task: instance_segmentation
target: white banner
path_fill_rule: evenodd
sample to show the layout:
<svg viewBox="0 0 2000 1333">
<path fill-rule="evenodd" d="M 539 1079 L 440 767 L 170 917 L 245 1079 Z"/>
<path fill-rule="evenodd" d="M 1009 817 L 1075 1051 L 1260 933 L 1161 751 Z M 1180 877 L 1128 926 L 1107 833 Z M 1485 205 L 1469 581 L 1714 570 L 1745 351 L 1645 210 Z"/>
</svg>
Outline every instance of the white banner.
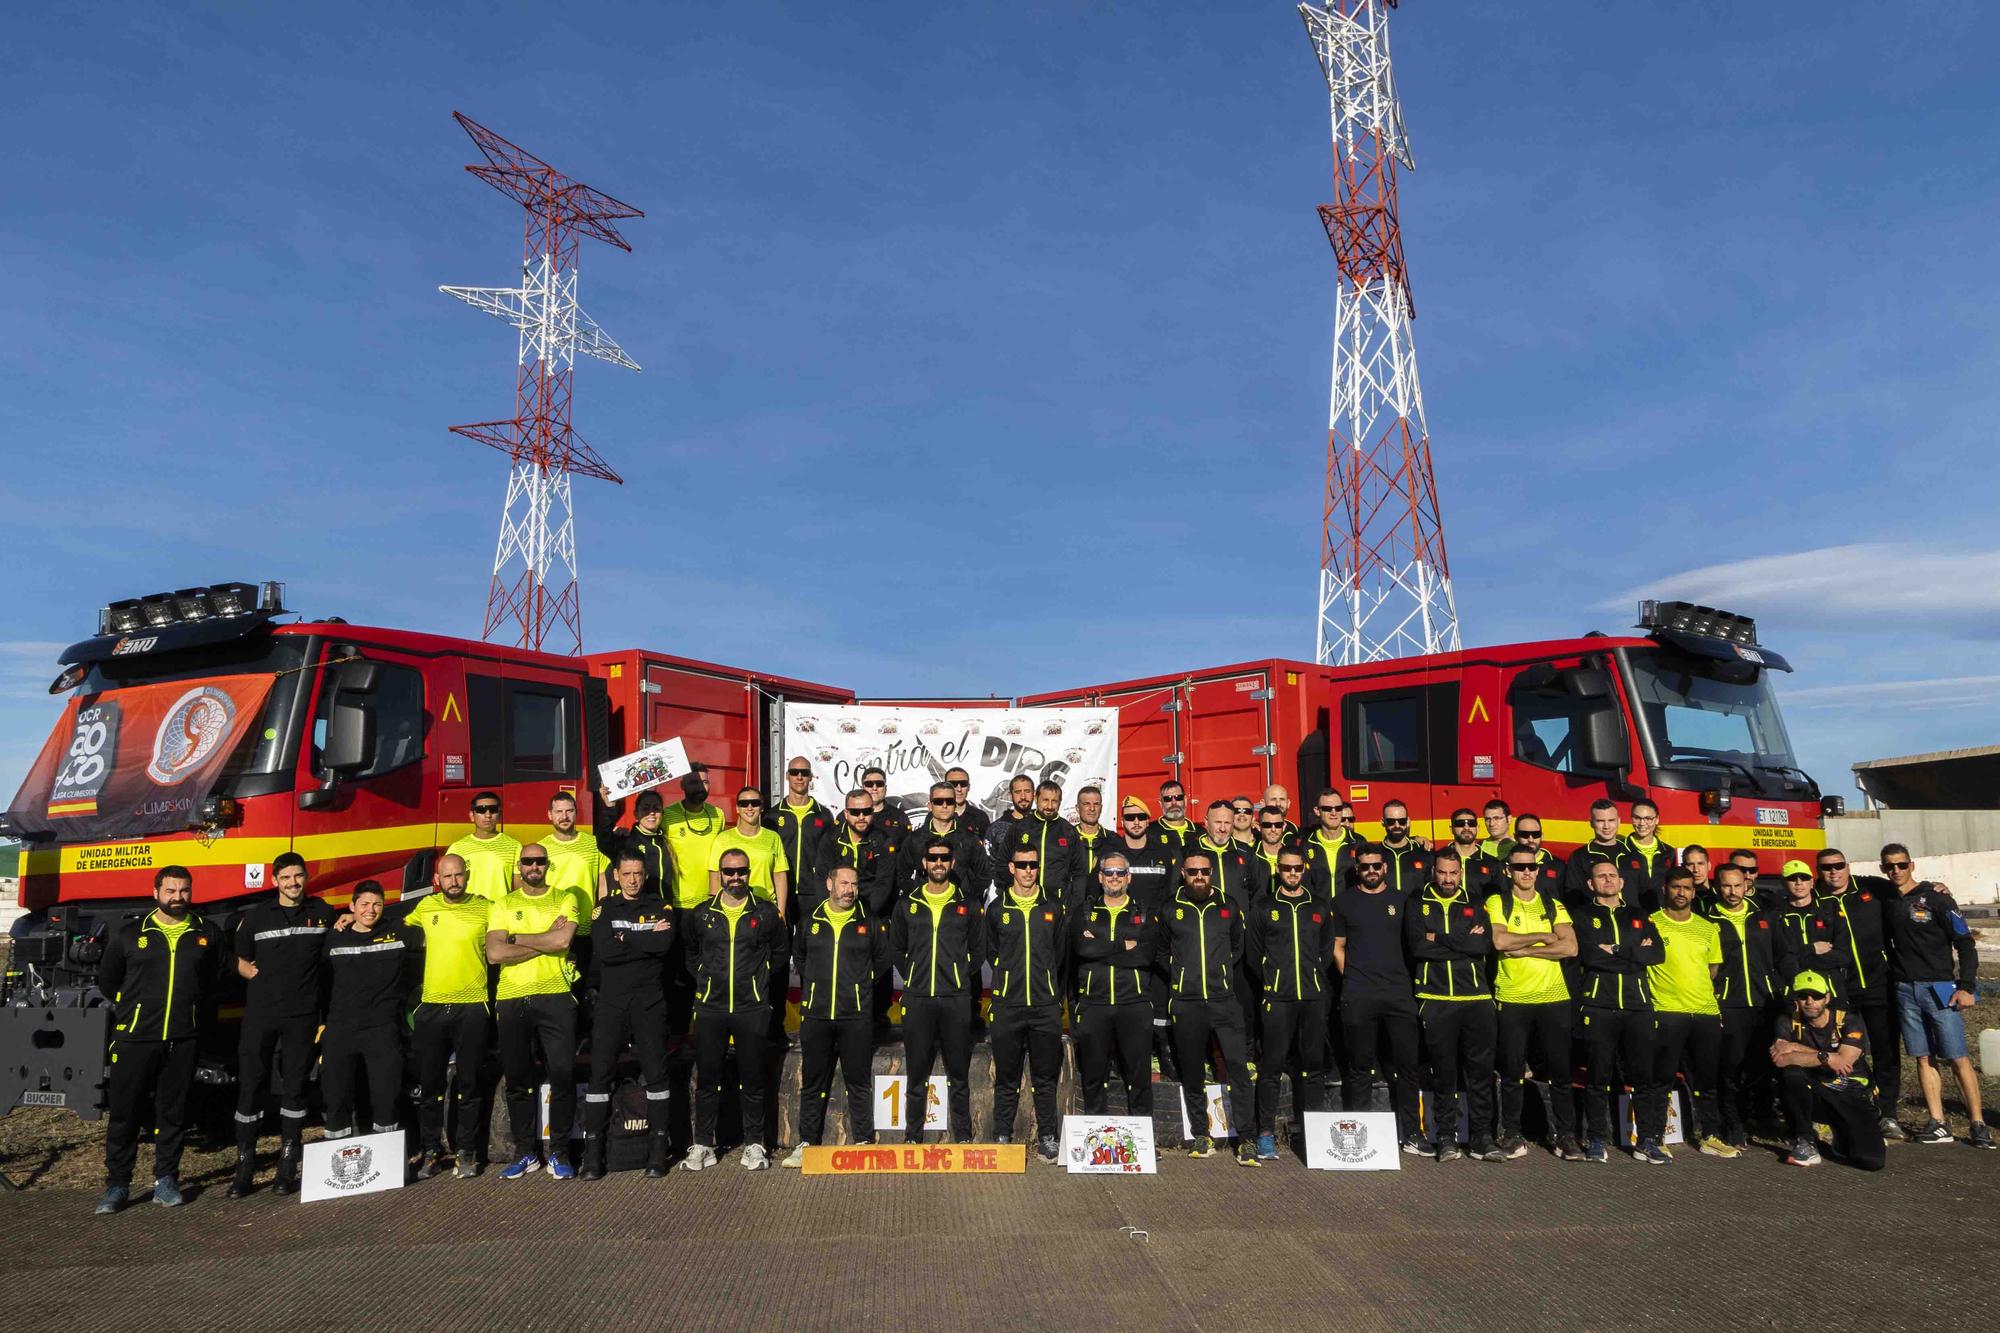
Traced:
<svg viewBox="0 0 2000 1333">
<path fill-rule="evenodd" d="M 1008 785 L 1017 774 L 1055 782 L 1063 789 L 1062 815 L 1073 819 L 1076 790 L 1094 784 L 1103 791 L 1103 824 L 1116 827 L 1118 710 L 1108 708 L 972 709 L 786 703 L 783 722 L 784 761 L 803 756 L 814 766 L 813 795 L 831 808 L 840 809 L 846 791 L 859 787 L 863 769 L 880 766 L 887 774 L 889 799 L 918 822 L 928 814 L 928 787 L 955 766 L 970 774 L 969 800 L 994 816 L 1010 808 Z"/>
<path fill-rule="evenodd" d="M 1152 1121 L 1144 1117 L 1095 1117 L 1071 1115 L 1063 1119 L 1062 1160 L 1070 1174 L 1157 1174 L 1157 1160 Z"/>
<path fill-rule="evenodd" d="M 300 1202 L 308 1203 L 402 1188 L 405 1183 L 406 1143 L 404 1132 L 398 1130 L 384 1133 L 307 1142 L 302 1149 Z"/>
<path fill-rule="evenodd" d="M 1400 1170 L 1399 1143 L 1394 1112 L 1307 1112 L 1303 1114 L 1305 1142 L 1304 1155 L 1308 1169 L 1347 1171 Z"/>
<path fill-rule="evenodd" d="M 615 802 L 685 775 L 691 769 L 681 738 L 672 738 L 610 760 L 600 766 L 601 781 Z"/>
</svg>

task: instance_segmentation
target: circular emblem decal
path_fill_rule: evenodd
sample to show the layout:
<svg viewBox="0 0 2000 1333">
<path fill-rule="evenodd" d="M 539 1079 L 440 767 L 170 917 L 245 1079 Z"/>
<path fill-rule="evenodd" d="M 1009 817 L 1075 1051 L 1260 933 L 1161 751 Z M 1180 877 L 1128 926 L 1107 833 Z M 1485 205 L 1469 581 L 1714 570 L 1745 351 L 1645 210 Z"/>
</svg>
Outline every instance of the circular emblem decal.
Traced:
<svg viewBox="0 0 2000 1333">
<path fill-rule="evenodd" d="M 157 729 L 147 775 L 156 785 L 169 786 L 181 781 L 215 754 L 234 721 L 235 706 L 228 694 L 212 686 L 201 686 L 187 692 L 170 708 Z"/>
</svg>

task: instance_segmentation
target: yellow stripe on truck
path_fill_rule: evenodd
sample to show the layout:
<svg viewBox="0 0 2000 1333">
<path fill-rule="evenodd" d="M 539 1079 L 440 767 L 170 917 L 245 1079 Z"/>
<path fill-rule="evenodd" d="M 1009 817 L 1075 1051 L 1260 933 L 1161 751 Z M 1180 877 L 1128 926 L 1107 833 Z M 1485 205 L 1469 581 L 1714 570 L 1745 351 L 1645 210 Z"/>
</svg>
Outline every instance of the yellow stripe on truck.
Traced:
<svg viewBox="0 0 2000 1333">
<path fill-rule="evenodd" d="M 1785 850 L 1818 851 L 1827 845 L 1822 827 L 1704 824 L 1661 826 L 1656 836 L 1677 848 L 1695 844 L 1711 849 Z M 1581 844 L 1591 841 L 1593 829 L 1587 820 L 1543 819 L 1544 843 Z M 1411 835 L 1427 839 L 1433 847 L 1443 847 L 1451 842 L 1450 820 L 1413 821 Z M 1380 823 L 1357 823 L 1357 829 L 1369 840 L 1379 841 L 1384 833 Z M 1630 827 L 1621 825 L 1620 836 L 1630 835 Z"/>
<path fill-rule="evenodd" d="M 438 826 L 426 823 L 327 833 L 301 837 L 219 838 L 205 845 L 190 835 L 177 835 L 145 840 L 24 849 L 22 859 L 23 875 L 83 875 L 121 870 L 154 868 L 159 864 L 179 863 L 191 867 L 266 864 L 283 852 L 294 851 L 315 862 L 372 854 L 432 849 Z"/>
</svg>

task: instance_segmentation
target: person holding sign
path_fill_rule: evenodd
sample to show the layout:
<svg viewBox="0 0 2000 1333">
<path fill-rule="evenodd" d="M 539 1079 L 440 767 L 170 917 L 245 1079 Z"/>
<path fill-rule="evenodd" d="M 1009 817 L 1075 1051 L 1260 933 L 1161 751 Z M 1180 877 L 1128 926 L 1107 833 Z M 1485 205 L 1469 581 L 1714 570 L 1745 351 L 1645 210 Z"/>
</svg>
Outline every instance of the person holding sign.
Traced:
<svg viewBox="0 0 2000 1333">
<path fill-rule="evenodd" d="M 522 886 L 490 908 L 486 941 L 487 961 L 500 967 L 496 991 L 497 1026 L 515 1158 L 500 1174 L 504 1180 L 515 1180 L 542 1168 L 537 1108 L 539 1085 L 546 1080 L 550 1085 L 548 1166 L 553 1179 L 571 1180 L 575 1172 L 563 1157 L 575 1111 L 576 1003 L 571 991 L 575 975 L 568 953 L 582 913 L 574 893 L 552 889 L 545 880 L 550 857 L 540 843 L 522 846 L 518 865 Z"/>
<path fill-rule="evenodd" d="M 1075 1046 L 1084 1115 L 1104 1115 L 1108 1107 L 1107 1083 L 1114 1053 L 1126 1092 L 1127 1116 L 1152 1117 L 1150 1048 L 1152 1025 L 1150 978 L 1157 951 L 1158 914 L 1130 896 L 1132 872 L 1125 852 L 1110 849 L 1103 854 L 1096 869 L 1099 894 L 1074 915 L 1069 949 L 1076 962 Z"/>
<path fill-rule="evenodd" d="M 995 984 L 990 1028 L 995 1079 L 993 1106 L 995 1142 L 1012 1143 L 1024 1061 L 1031 1071 L 1038 1156 L 1052 1164 L 1059 1159 L 1057 1088 L 1063 1057 L 1061 1029 L 1063 996 L 1057 979 L 1063 974 L 1068 936 L 1066 914 L 1060 901 L 1042 891 L 1043 864 L 1035 843 L 1018 834 L 1006 861 L 1013 885 L 988 906 L 985 926 L 987 960 L 993 970 Z"/>
<path fill-rule="evenodd" d="M 1307 889 L 1307 855 L 1295 844 L 1287 844 L 1275 854 L 1275 881 L 1252 902 L 1245 953 L 1261 985 L 1261 1057 L 1256 1083 L 1258 1159 L 1276 1159 L 1275 1129 L 1282 1078 L 1290 1073 L 1296 1104 L 1301 1112 L 1320 1111 L 1324 1059 L 1327 1048 L 1327 970 L 1332 960 L 1333 934 L 1330 906 Z"/>
<path fill-rule="evenodd" d="M 855 1144 L 874 1143 L 872 1095 L 872 998 L 877 980 L 889 969 L 889 938 L 883 922 L 871 918 L 859 900 L 859 879 L 852 867 L 836 867 L 826 879 L 827 896 L 800 926 L 793 963 L 801 988 L 801 1026 L 800 1142 L 784 1161 L 787 1166 L 802 1166 L 805 1148 L 820 1143 L 834 1067 L 837 1062 L 847 1091 L 850 1141 Z M 913 1122 L 921 1126 L 921 1113 L 913 1114 Z"/>
<path fill-rule="evenodd" d="M 596 996 L 593 1015 L 590 1075 L 585 1098 L 582 1179 L 597 1180 L 605 1176 L 612 1075 L 629 1038 L 639 1060 L 645 1089 L 649 1143 L 646 1176 L 660 1179 L 667 1171 L 669 1084 L 664 963 L 672 955 L 674 920 L 672 910 L 661 898 L 646 892 L 647 860 L 637 848 L 620 850 L 613 871 L 618 890 L 597 907 Z"/>
<path fill-rule="evenodd" d="M 1245 942 L 1243 913 L 1216 890 L 1215 854 L 1198 846 L 1182 854 L 1178 873 L 1179 887 L 1167 907 L 1164 921 L 1166 965 L 1172 984 L 1173 1031 L 1185 1112 L 1194 1131 L 1189 1156 L 1200 1158 L 1214 1155 L 1214 1142 L 1209 1134 L 1204 1075 L 1211 1038 L 1219 1048 L 1229 1089 L 1231 1126 L 1237 1137 L 1236 1161 L 1244 1167 L 1259 1166 L 1250 1137 L 1255 1120 L 1248 1067 L 1244 1007 L 1237 994 Z"/>
<path fill-rule="evenodd" d="M 922 1142 L 923 1125 L 915 1108 L 926 1106 L 924 1090 L 937 1055 L 942 1054 L 948 1088 L 948 1110 L 951 1138 L 958 1142 L 971 1142 L 973 1132 L 970 1105 L 969 1068 L 972 1044 L 969 993 L 977 989 L 984 952 L 981 936 L 983 914 L 974 895 L 984 893 L 983 848 L 979 848 L 981 872 L 966 876 L 959 868 L 953 839 L 935 834 L 924 840 L 921 856 L 923 879 L 897 906 L 891 923 L 893 952 L 904 978 L 902 1027 L 906 1053 L 906 1142 Z"/>
<path fill-rule="evenodd" d="M 681 1167 L 695 1172 L 716 1164 L 715 1140 L 725 1061 L 733 1042 L 740 1093 L 744 1168 L 762 1170 L 770 1165 L 764 1142 L 768 1036 L 767 990 L 773 955 L 785 947 L 783 927 L 773 904 L 750 893 L 750 859 L 740 850 L 730 850 L 719 859 L 720 893 L 686 913 L 686 957 L 694 978 L 694 1038 L 696 1065 L 695 1141 Z"/>
</svg>

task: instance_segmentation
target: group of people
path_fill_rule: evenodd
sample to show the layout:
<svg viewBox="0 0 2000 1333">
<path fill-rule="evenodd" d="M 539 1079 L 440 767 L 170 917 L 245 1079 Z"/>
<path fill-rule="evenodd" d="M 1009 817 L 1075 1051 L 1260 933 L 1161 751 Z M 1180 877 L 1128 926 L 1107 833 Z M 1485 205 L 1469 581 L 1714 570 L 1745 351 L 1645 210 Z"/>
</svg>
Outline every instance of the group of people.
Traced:
<svg viewBox="0 0 2000 1333">
<path fill-rule="evenodd" d="M 928 1077 L 943 1063 L 950 1137 L 973 1140 L 970 1057 L 983 1027 L 995 1078 L 985 1141 L 1022 1141 L 1055 1162 L 1064 1029 L 1073 1040 L 1084 1112 L 1106 1114 L 1114 1071 L 1130 1115 L 1151 1115 L 1154 1068 L 1181 1085 L 1193 1157 L 1212 1155 L 1204 1082 L 1223 1082 L 1240 1165 L 1272 1160 L 1284 1078 L 1300 1110 L 1369 1108 L 1385 1082 L 1405 1153 L 1503 1162 L 1527 1154 L 1527 1090 L 1536 1089 L 1544 1144 L 1565 1161 L 1607 1161 L 1619 1096 L 1631 1094 L 1633 1158 L 1665 1165 L 1668 1098 L 1684 1083 L 1699 1151 L 1733 1159 L 1776 1097 L 1792 1164 L 1817 1165 L 1816 1123 L 1848 1161 L 1879 1169 L 1897 1125 L 1901 1048 L 1918 1061 L 1928 1117 L 1916 1140 L 1951 1143 L 1941 1096 L 1948 1065 L 1970 1110 L 1970 1144 L 1991 1148 L 1962 1022 L 1977 993 L 1972 936 L 1944 886 L 1918 881 L 1906 847 L 1882 848 L 1883 880 L 1858 877 L 1835 848 L 1784 865 L 1782 895 L 1762 896 L 1753 854 L 1666 845 L 1649 801 L 1592 806 L 1592 838 L 1565 859 L 1543 848 L 1541 819 L 1497 801 L 1451 814 L 1449 842 L 1419 839 L 1402 802 L 1384 803 L 1380 840 L 1363 839 L 1338 792 L 1320 792 L 1301 830 L 1284 789 L 1210 803 L 1196 823 L 1180 782 L 1159 787 L 1159 811 L 1129 795 L 1108 827 L 1098 789 L 1079 789 L 1070 820 L 1058 784 L 1017 776 L 998 818 L 969 803 L 966 770 L 947 771 L 916 812 L 886 801 L 886 774 L 870 769 L 835 811 L 811 797 L 811 764 L 791 759 L 781 798 L 743 787 L 726 819 L 696 767 L 671 806 L 654 790 L 634 798 L 629 824 L 579 828 L 572 795 L 548 802 L 548 834 L 525 845 L 501 830 L 501 796 L 481 791 L 469 804 L 473 830 L 435 860 L 432 891 L 389 911 L 381 886 L 364 880 L 339 911 L 310 894 L 305 860 L 287 852 L 271 865 L 273 892 L 224 931 L 191 909 L 191 875 L 172 865 L 155 874 L 155 908 L 108 937 L 98 983 L 114 1008 L 105 1213 L 126 1205 L 141 1122 L 157 1123 L 155 1201 L 173 1204 L 198 1024 L 226 968 L 244 980 L 233 1197 L 251 1193 L 267 1097 L 278 1094 L 280 1193 L 297 1190 L 310 1075 L 317 1065 L 328 1136 L 399 1129 L 406 1058 L 414 1063 L 418 1179 L 485 1169 L 493 1056 L 505 1081 L 511 1152 L 500 1176 L 603 1177 L 619 1061 L 632 1053 L 647 1108 L 647 1176 L 670 1169 L 671 1041 L 690 1034 L 694 1061 L 693 1132 L 681 1168 L 715 1166 L 723 1094 L 737 1091 L 746 1169 L 770 1166 L 769 1061 L 786 1040 L 787 996 L 796 989 L 801 1068 L 795 1167 L 823 1135 L 835 1072 L 844 1084 L 850 1138 L 873 1140 L 873 1056 L 899 988 L 911 1140 L 920 1140 Z M 569 1159 L 580 1035 L 589 1034 L 581 1156 Z"/>
</svg>

